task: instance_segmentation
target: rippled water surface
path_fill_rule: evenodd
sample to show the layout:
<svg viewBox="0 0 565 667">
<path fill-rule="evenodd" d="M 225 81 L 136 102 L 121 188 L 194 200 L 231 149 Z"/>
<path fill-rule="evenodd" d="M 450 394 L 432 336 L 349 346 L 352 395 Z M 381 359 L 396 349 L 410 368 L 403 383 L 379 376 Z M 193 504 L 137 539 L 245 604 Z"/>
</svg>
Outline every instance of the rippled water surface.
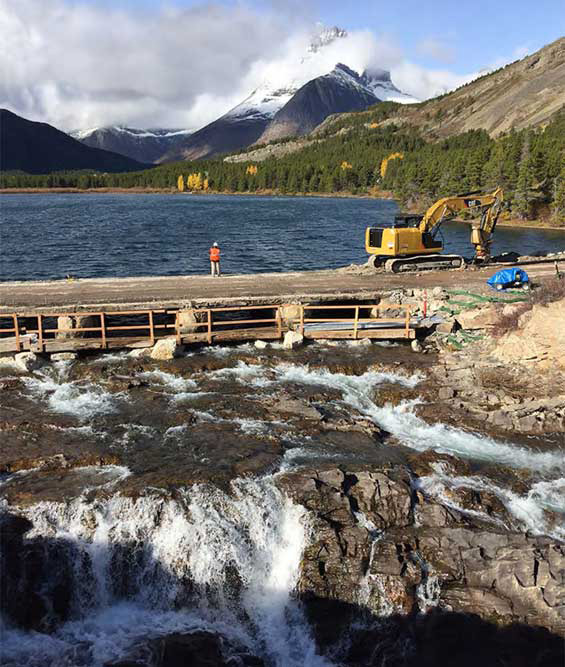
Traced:
<svg viewBox="0 0 565 667">
<path fill-rule="evenodd" d="M 222 245 L 224 273 L 235 273 L 305 270 L 332 268 L 365 261 L 364 232 L 366 226 L 387 224 L 398 210 L 396 202 L 383 200 L 310 197 L 284 197 L 115 194 L 24 194 L 0 196 L 0 234 L 1 244 L 0 280 L 17 280 L 59 278 L 69 274 L 79 277 L 150 275 L 181 275 L 208 271 L 208 247 L 215 240 Z M 565 231 L 498 228 L 493 248 L 494 252 L 515 251 L 523 254 L 544 253 L 565 249 Z M 470 255 L 469 231 L 465 224 L 444 225 L 446 251 Z"/>
</svg>

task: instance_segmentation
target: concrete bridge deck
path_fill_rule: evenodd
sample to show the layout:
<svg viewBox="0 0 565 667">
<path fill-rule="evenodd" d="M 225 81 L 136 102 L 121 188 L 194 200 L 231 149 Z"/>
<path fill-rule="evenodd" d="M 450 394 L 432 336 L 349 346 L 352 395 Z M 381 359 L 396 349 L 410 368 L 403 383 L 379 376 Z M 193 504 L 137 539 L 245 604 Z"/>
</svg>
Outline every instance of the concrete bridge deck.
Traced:
<svg viewBox="0 0 565 667">
<path fill-rule="evenodd" d="M 167 308 L 188 305 L 195 307 L 210 307 L 234 304 L 248 305 L 254 304 L 341 300 L 368 300 L 396 288 L 432 288 L 436 286 L 487 291 L 486 280 L 499 267 L 492 265 L 485 268 L 469 268 L 459 271 L 432 271 L 399 275 L 380 273 L 351 272 L 336 270 L 284 273 L 225 275 L 220 278 L 200 275 L 114 278 L 13 282 L 0 282 L 0 313 L 52 311 L 55 307 L 61 312 L 81 309 L 103 311 L 130 309 Z M 525 267 L 532 278 L 539 281 L 555 275 L 554 263 L 538 262 Z"/>
</svg>

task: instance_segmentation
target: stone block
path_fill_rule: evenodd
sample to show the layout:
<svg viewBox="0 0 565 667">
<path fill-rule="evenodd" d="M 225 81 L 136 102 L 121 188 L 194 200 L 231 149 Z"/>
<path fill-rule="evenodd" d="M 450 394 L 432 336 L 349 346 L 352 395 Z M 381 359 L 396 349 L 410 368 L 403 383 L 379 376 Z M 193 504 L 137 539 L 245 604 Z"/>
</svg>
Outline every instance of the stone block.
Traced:
<svg viewBox="0 0 565 667">
<path fill-rule="evenodd" d="M 351 345 L 355 346 L 364 347 L 368 347 L 372 345 L 372 341 L 368 338 L 360 338 L 362 339 L 353 340 L 351 341 Z"/>
<path fill-rule="evenodd" d="M 490 328 L 496 324 L 499 319 L 499 310 L 493 305 L 484 308 L 467 310 L 462 312 L 457 316 L 457 320 L 460 326 L 464 329 L 472 330 Z"/>
<path fill-rule="evenodd" d="M 199 321 L 198 317 L 193 310 L 181 310 L 178 314 L 178 319 L 179 329 L 181 334 L 192 333 L 197 332 L 201 324 Z"/>
<path fill-rule="evenodd" d="M 35 353 L 31 352 L 21 352 L 14 355 L 14 362 L 18 369 L 24 372 L 30 372 L 40 367 L 41 361 L 39 357 Z"/>
<path fill-rule="evenodd" d="M 181 354 L 183 350 L 183 346 L 178 345 L 175 338 L 163 338 L 165 339 L 158 340 L 153 347 L 150 354 L 151 358 L 155 360 L 171 360 Z"/>
<path fill-rule="evenodd" d="M 420 342 L 416 339 L 413 339 L 411 343 L 411 348 L 413 352 L 422 352 L 423 348 Z"/>
<path fill-rule="evenodd" d="M 50 354 L 50 359 L 52 362 L 69 361 L 73 361 L 77 359 L 78 355 L 76 352 L 59 352 Z"/>
<path fill-rule="evenodd" d="M 283 325 L 289 327 L 299 321 L 301 316 L 301 304 L 286 304 L 280 306 L 279 309 L 281 320 Z"/>
<path fill-rule="evenodd" d="M 283 348 L 287 350 L 292 350 L 302 345 L 305 338 L 299 333 L 294 331 L 287 331 L 284 337 L 283 344 Z"/>
<path fill-rule="evenodd" d="M 71 330 L 75 328 L 74 319 L 70 316 L 59 316 L 57 319 L 57 328 L 62 329 Z M 73 331 L 61 331 L 56 334 L 56 339 L 69 339 L 74 337 Z"/>
<path fill-rule="evenodd" d="M 448 334 L 453 332 L 456 328 L 456 321 L 453 319 L 449 319 L 439 323 L 436 327 L 436 332 Z"/>
</svg>

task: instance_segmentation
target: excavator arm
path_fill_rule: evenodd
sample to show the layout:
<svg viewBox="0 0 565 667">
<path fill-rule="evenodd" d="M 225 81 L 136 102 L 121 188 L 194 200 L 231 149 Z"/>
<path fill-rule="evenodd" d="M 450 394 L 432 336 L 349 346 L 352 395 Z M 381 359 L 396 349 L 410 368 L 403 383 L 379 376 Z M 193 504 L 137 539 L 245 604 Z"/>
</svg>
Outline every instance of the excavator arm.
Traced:
<svg viewBox="0 0 565 667">
<path fill-rule="evenodd" d="M 453 218 L 462 211 L 467 210 L 475 213 L 480 212 L 481 216 L 479 224 L 473 226 L 471 234 L 471 241 L 475 248 L 475 258 L 484 262 L 490 258 L 490 245 L 492 241 L 492 237 L 503 202 L 503 191 L 500 187 L 492 193 L 483 195 L 477 194 L 470 194 L 443 198 L 434 203 L 425 213 L 420 223 L 419 228 L 420 232 L 430 234 L 433 239 L 443 223 Z"/>
</svg>

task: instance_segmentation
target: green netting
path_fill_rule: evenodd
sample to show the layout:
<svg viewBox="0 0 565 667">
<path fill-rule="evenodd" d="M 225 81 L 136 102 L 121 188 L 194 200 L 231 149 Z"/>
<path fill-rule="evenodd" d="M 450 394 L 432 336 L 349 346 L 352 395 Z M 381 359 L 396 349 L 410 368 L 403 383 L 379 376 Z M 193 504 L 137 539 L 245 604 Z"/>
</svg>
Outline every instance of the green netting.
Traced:
<svg viewBox="0 0 565 667">
<path fill-rule="evenodd" d="M 501 298 L 500 296 L 490 295 L 483 295 L 474 293 L 464 290 L 448 290 L 448 294 L 456 296 L 465 296 L 473 300 L 469 302 L 452 301 L 457 305 L 469 304 L 469 303 L 473 304 L 473 302 L 508 303 L 524 302 L 529 301 L 529 296 L 517 296 L 509 298 Z"/>
</svg>

